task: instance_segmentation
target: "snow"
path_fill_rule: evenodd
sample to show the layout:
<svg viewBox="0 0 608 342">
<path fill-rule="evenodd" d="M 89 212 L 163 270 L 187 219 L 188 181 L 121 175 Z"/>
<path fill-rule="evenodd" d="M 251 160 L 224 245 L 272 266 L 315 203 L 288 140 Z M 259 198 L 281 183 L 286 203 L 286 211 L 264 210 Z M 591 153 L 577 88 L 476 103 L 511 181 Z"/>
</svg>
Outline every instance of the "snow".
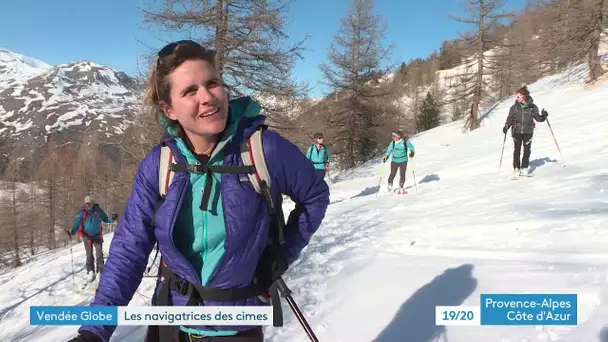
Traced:
<svg viewBox="0 0 608 342">
<path fill-rule="evenodd" d="M 16 121 L 9 121 L 5 119 L 10 118 L 14 116 L 14 111 L 10 111 L 3 114 L 0 114 L 0 120 L 4 120 L 3 123 L 6 126 L 11 126 L 15 128 L 15 133 L 17 133 L 28 129 L 32 127 L 33 123 L 32 119 L 28 119 L 25 123 L 23 123 Z"/>
<path fill-rule="evenodd" d="M 10 192 L 10 188 L 11 190 L 13 185 L 11 181 L 0 181 L 0 198 L 4 197 L 9 196 Z M 21 191 L 29 193 L 31 191 L 30 187 L 32 183 L 22 183 L 16 182 L 15 187 L 17 191 Z M 35 191 L 37 194 L 42 195 L 45 193 L 45 190 L 39 186 L 36 186 Z"/>
<path fill-rule="evenodd" d="M 408 164 L 407 183 L 409 195 L 399 196 L 386 193 L 386 165 L 376 160 L 351 171 L 333 174 L 331 200 L 326 217 L 318 232 L 285 277 L 297 303 L 321 341 L 448 341 L 453 342 L 486 341 L 513 342 L 528 341 L 597 342 L 608 329 L 608 231 L 604 228 L 608 211 L 608 149 L 606 109 L 608 105 L 608 82 L 586 88 L 582 83 L 586 69 L 583 64 L 569 72 L 545 78 L 529 86 L 536 104 L 550 112 L 549 120 L 562 153 L 558 152 L 547 123 L 538 123 L 533 142 L 531 164 L 536 177 L 510 181 L 512 144 L 507 138 L 500 173 L 498 169 L 503 139 L 501 129 L 513 99 L 503 101 L 484 117 L 481 129 L 461 135 L 462 121 L 453 122 L 415 136 L 416 158 Z M 84 253 L 81 245 L 49 252 L 21 267 L 0 275 L 0 341 L 64 341 L 75 335 L 77 327 L 38 327 L 29 325 L 29 305 L 87 305 L 92 296 L 72 292 L 72 265 L 79 280 L 84 274 Z M 434 326 L 435 305 L 478 305 L 481 293 L 578 293 L 578 325 L 574 327 L 544 326 L 494 327 Z M 284 301 L 285 326 L 281 328 L 266 327 L 267 341 L 309 341 L 288 305 Z M 120 326 L 111 341 L 141 341 L 146 331 L 141 327 Z M 145 277 L 130 305 L 148 305 L 155 280 Z M 109 233 L 103 248 L 108 254 L 111 237 Z M 379 177 L 383 169 L 382 187 L 377 195 Z M 293 203 L 285 203 L 286 214 Z M 418 188 L 413 184 L 414 169 Z"/>
<path fill-rule="evenodd" d="M 464 58 L 463 63 L 450 69 L 440 70 L 435 73 L 435 81 L 430 85 L 419 87 L 418 93 L 422 96 L 428 92 L 434 93 L 437 90 L 444 93 L 439 102 L 448 103 L 466 89 L 465 85 L 461 80 L 475 73 L 477 69 L 476 53 L 474 53 Z M 608 28 L 601 35 L 598 54 L 603 65 L 604 69 L 608 69 Z M 392 102 L 404 112 L 408 113 L 413 111 L 417 111 L 414 99 L 406 95 Z M 490 63 L 486 63 L 484 69 L 483 81 L 495 88 L 499 82 L 492 77 L 492 72 L 488 66 Z M 451 106 L 444 106 L 441 116 L 443 122 L 448 122 L 452 121 L 453 113 Z M 494 48 L 482 53 L 487 61 L 492 61 L 495 56 L 502 51 L 500 48 Z M 499 95 L 492 91 L 488 91 L 488 95 L 496 96 Z M 453 87 L 459 84 L 459 88 Z M 472 83 L 467 86 L 471 87 Z M 537 39 L 537 36 L 532 39 Z"/>
<path fill-rule="evenodd" d="M 79 71 L 83 72 L 90 71 L 92 69 L 90 64 L 82 64 L 78 65 L 78 67 Z"/>
<path fill-rule="evenodd" d="M 44 126 L 48 134 L 55 130 L 81 125 L 86 121 L 86 126 L 91 121 L 92 117 L 103 118 L 108 115 L 114 118 L 122 119 L 125 111 L 128 111 L 138 103 L 137 94 L 121 84 L 115 70 L 89 61 L 78 61 L 39 70 L 37 82 L 43 81 L 44 92 L 32 89 L 24 91 L 29 79 L 15 80 L 11 81 L 12 95 L 18 100 L 24 100 L 24 105 L 18 109 L 18 113 L 31 113 L 30 103 L 35 102 L 38 112 L 46 112 L 46 120 L 50 119 Z M 26 124 L 13 123 L 5 123 L 16 127 L 16 133 L 30 127 Z M 0 119 L 4 120 L 11 116 L 13 112 L 7 113 L 3 108 L 0 113 Z M 91 72 L 94 79 L 90 79 L 90 75 L 83 74 L 78 77 L 73 76 L 73 72 Z M 0 88 L 6 84 L 0 84 Z"/>
<path fill-rule="evenodd" d="M 6 69 L 0 74 L 0 82 L 7 81 L 17 78 L 20 79 L 32 77 L 42 73 L 53 67 L 52 66 L 32 57 L 26 56 L 16 53 L 4 48 L 0 48 L 0 66 L 2 66 Z"/>
<path fill-rule="evenodd" d="M 61 129 L 66 129 L 70 127 L 71 126 L 78 126 L 82 125 L 83 121 L 82 119 L 78 118 L 71 121 L 59 121 L 59 120 L 53 125 L 45 125 L 45 130 L 48 134 L 49 133 L 56 129 L 60 128 Z"/>
<path fill-rule="evenodd" d="M 73 110 L 66 112 L 58 117 L 56 121 L 53 125 L 45 125 L 45 129 L 49 134 L 53 130 L 59 128 L 63 129 L 67 128 L 71 126 L 76 126 L 81 125 L 86 114 L 86 110 L 87 110 L 85 106 L 79 104 L 77 108 Z"/>
<path fill-rule="evenodd" d="M 14 115 L 14 111 L 12 111 L 6 112 L 2 106 L 0 106 L 0 120 L 4 120 L 13 116 Z"/>
<path fill-rule="evenodd" d="M 101 83 L 93 83 L 87 87 L 82 90 L 79 95 L 82 97 L 91 96 L 95 96 L 99 94 L 106 94 L 119 95 L 128 94 L 129 90 L 122 86 L 117 83 L 115 84 L 108 85 Z"/>
<path fill-rule="evenodd" d="M 83 101 L 84 100 L 89 101 L 93 99 L 100 99 L 101 95 L 110 96 L 110 100 L 115 100 L 114 96 L 118 97 L 130 94 L 130 90 L 121 85 L 112 69 L 90 62 L 72 62 L 74 63 L 60 65 L 47 73 L 46 76 L 52 76 L 51 82 L 46 85 L 49 89 L 46 91 L 51 95 L 49 99 L 43 102 L 43 107 L 63 102 Z M 83 83 L 75 85 L 71 84 L 74 80 L 67 76 L 66 72 L 71 72 L 75 69 L 81 72 L 86 72 L 92 70 L 92 66 L 98 69 L 94 70 L 96 82 L 88 82 L 86 74 L 80 77 Z M 114 105 L 124 108 L 124 104 L 118 103 Z M 77 93 L 72 90 L 76 85 Z M 135 102 L 135 96 L 130 99 Z M 114 110 L 110 105 L 110 110 Z M 114 103 L 107 103 L 109 105 Z"/>
<path fill-rule="evenodd" d="M 124 132 L 123 128 L 116 126 L 113 127 L 113 132 L 117 135 L 123 134 Z"/>
<path fill-rule="evenodd" d="M 600 44 L 598 53 L 600 56 L 608 54 L 608 29 L 607 29 L 603 31 L 600 37 Z"/>
<path fill-rule="evenodd" d="M 59 115 L 58 121 L 66 121 L 70 119 L 72 119 L 79 116 L 83 116 L 85 114 L 83 109 L 80 107 L 75 110 L 67 112 L 66 112 L 60 116 Z"/>
<path fill-rule="evenodd" d="M 410 195 L 398 197 L 383 192 L 375 199 L 382 164 L 373 163 L 334 179 L 331 204 L 324 225 L 288 279 L 298 301 L 321 341 L 433 341 L 442 334 L 450 341 L 598 341 L 600 330 L 608 326 L 608 253 L 606 249 L 608 234 L 603 224 L 608 213 L 608 199 L 604 192 L 608 184 L 608 141 L 605 137 L 605 109 L 608 104 L 608 83 L 586 91 L 577 77 L 570 84 L 566 79 L 585 71 L 581 66 L 571 73 L 548 77 L 529 87 L 538 106 L 549 111 L 549 119 L 568 164 L 565 168 L 546 124 L 537 124 L 531 160 L 537 178 L 509 181 L 512 144 L 507 140 L 500 178 L 497 173 L 503 137 L 501 130 L 512 99 L 499 104 L 484 120 L 482 128 L 466 135 L 459 134 L 461 121 L 446 125 L 412 138 L 417 150 L 415 166 L 410 164 L 407 184 Z M 480 293 L 579 293 L 579 327 L 435 327 L 433 309 L 435 305 L 478 305 Z M 307 341 L 302 329 L 293 317 L 285 329 L 268 331 L 275 341 Z M 419 191 L 413 186 L 411 167 L 415 167 Z"/>
<path fill-rule="evenodd" d="M 12 94 L 10 95 L 14 97 L 21 96 L 24 89 L 24 86 L 20 84 L 14 85 L 14 89 Z"/>
<path fill-rule="evenodd" d="M 18 113 L 23 112 L 27 112 L 29 109 L 30 111 L 29 106 L 32 102 L 37 101 L 39 101 L 44 102 L 45 100 L 43 96 L 39 93 L 35 91 L 30 90 L 29 93 L 30 96 L 24 98 L 24 102 L 23 106 L 19 109 Z"/>
<path fill-rule="evenodd" d="M 9 126 L 11 125 L 15 127 L 15 133 L 17 133 L 28 129 L 32 127 L 33 125 L 33 121 L 30 119 L 28 119 L 27 122 L 23 123 L 17 122 L 6 122 L 5 125 Z"/>
</svg>

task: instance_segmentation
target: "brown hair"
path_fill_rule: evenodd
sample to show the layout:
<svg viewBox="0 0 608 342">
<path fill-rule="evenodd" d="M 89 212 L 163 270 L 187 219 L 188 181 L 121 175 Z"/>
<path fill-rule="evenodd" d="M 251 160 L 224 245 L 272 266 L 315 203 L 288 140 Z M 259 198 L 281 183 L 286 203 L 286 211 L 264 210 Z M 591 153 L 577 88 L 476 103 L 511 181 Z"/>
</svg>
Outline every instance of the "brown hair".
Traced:
<svg viewBox="0 0 608 342">
<path fill-rule="evenodd" d="M 525 96 L 528 98 L 530 94 L 529 90 L 528 90 L 526 85 L 525 85 L 520 88 L 520 89 L 515 92 L 518 93 L 519 93 Z"/>
<path fill-rule="evenodd" d="M 169 55 L 162 55 L 163 50 L 170 49 L 169 45 L 162 49 L 150 73 L 146 90 L 144 94 L 144 103 L 149 106 L 153 107 L 157 113 L 157 120 L 163 127 L 172 126 L 180 136 L 183 136 L 183 130 L 178 122 L 170 119 L 166 117 L 160 107 L 161 100 L 171 106 L 170 87 L 170 83 L 168 79 L 169 74 L 177 68 L 184 62 L 188 60 L 203 60 L 208 62 L 217 70 L 215 58 L 216 54 L 214 50 L 208 49 L 194 42 L 177 42 Z"/>
</svg>

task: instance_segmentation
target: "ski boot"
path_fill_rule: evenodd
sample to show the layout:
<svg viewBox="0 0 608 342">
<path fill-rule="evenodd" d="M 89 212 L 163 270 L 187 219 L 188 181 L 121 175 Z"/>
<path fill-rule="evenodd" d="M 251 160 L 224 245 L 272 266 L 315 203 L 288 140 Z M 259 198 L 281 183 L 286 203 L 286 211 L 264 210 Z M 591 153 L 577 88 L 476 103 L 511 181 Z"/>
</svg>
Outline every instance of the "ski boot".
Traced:
<svg viewBox="0 0 608 342">
<path fill-rule="evenodd" d="M 515 168 L 513 172 L 512 179 L 513 180 L 518 180 L 520 175 L 520 169 Z"/>
<path fill-rule="evenodd" d="M 96 277 L 95 271 L 91 270 L 90 271 L 89 270 L 85 276 L 85 282 L 89 283 L 94 281 Z"/>
<path fill-rule="evenodd" d="M 529 168 L 530 167 L 524 167 L 526 168 L 522 168 L 519 173 L 519 176 L 524 177 L 533 177 L 534 175 Z"/>
</svg>

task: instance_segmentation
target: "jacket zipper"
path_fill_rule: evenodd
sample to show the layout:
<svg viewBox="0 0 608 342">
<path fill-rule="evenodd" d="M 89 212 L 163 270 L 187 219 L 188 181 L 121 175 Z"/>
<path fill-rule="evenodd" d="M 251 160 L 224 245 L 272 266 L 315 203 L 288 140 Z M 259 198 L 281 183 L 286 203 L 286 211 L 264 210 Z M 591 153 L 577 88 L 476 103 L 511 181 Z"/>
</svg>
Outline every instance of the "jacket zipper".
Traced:
<svg viewBox="0 0 608 342">
<path fill-rule="evenodd" d="M 208 255 L 207 226 L 207 210 L 203 210 L 202 212 L 203 244 L 203 269 L 204 269 Z M 203 184 L 203 194 L 202 194 L 204 197 L 204 192 L 206 187 L 206 183 L 213 180 L 211 180 L 212 176 L 210 174 L 204 175 Z M 210 197 L 211 202 L 214 200 Z M 211 192 L 213 192 L 211 187 Z M 201 277 L 201 281 L 202 283 L 202 279 Z"/>
<path fill-rule="evenodd" d="M 396 147 L 400 146 L 399 145 L 403 146 L 405 152 L 405 156 L 406 162 L 409 159 L 407 153 L 407 147 L 405 143 L 405 140 L 402 139 L 400 142 L 395 145 L 395 153 L 397 149 Z M 394 155 L 394 152 L 393 153 Z"/>
<path fill-rule="evenodd" d="M 208 246 L 207 235 L 207 207 L 205 210 L 201 210 L 201 217 L 202 231 L 203 239 L 202 243 L 203 253 L 203 269 L 201 269 L 201 276 L 200 280 L 202 285 L 202 276 L 203 270 L 205 266 L 208 255 L 208 251 L 207 250 Z M 211 176 L 206 173 L 202 175 L 203 181 L 202 187 L 201 198 L 205 196 L 205 191 L 206 185 L 209 180 Z M 200 165 L 200 162 L 197 161 L 197 165 Z M 210 198 L 211 202 L 213 200 Z M 209 206 L 209 203 L 206 205 Z"/>
<path fill-rule="evenodd" d="M 520 128 L 521 134 L 523 134 L 524 120 L 524 108 L 522 104 L 521 107 L 521 118 L 522 118 L 521 122 L 521 126 Z"/>
<path fill-rule="evenodd" d="M 226 234 L 224 245 L 224 252 L 217 263 L 216 266 L 212 272 L 208 277 L 206 287 L 210 284 L 218 272 L 223 266 L 224 261 L 229 249 L 229 236 L 228 221 L 226 220 L 224 215 L 223 220 L 224 218 L 224 223 Z M 224 214 L 225 212 L 225 207 L 223 199 L 221 203 Z M 222 174 L 220 174 L 220 185 L 222 182 Z M 221 193 L 222 189 L 220 186 L 219 190 Z"/>
<path fill-rule="evenodd" d="M 199 283 L 203 283 L 202 282 L 200 275 L 196 272 L 194 268 L 191 264 L 186 258 L 176 247 L 173 238 L 173 234 L 177 215 L 181 211 L 179 210 L 183 202 L 183 198 L 185 194 L 187 185 L 188 187 L 188 178 L 186 175 L 186 181 L 182 184 L 180 190 L 180 194 L 178 202 L 171 219 L 170 224 L 168 238 L 171 246 L 176 254 L 183 262 L 195 276 Z"/>
</svg>

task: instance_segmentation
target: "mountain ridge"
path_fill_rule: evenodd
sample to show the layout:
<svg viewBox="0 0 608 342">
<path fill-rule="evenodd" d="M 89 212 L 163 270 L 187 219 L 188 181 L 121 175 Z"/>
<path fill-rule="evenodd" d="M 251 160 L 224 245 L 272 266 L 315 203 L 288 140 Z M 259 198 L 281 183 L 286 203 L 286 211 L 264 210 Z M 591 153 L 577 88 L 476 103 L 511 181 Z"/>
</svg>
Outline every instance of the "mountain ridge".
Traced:
<svg viewBox="0 0 608 342">
<path fill-rule="evenodd" d="M 50 138 L 56 143 L 89 141 L 97 146 L 109 144 L 124 132 L 138 111 L 143 87 L 136 79 L 118 70 L 87 60 L 74 61 L 62 64 L 54 65 L 1 48 L 0 53 L 0 135 L 5 139 L 0 139 L 0 160 L 5 166 L 9 155 L 13 161 L 43 158 Z"/>
</svg>

